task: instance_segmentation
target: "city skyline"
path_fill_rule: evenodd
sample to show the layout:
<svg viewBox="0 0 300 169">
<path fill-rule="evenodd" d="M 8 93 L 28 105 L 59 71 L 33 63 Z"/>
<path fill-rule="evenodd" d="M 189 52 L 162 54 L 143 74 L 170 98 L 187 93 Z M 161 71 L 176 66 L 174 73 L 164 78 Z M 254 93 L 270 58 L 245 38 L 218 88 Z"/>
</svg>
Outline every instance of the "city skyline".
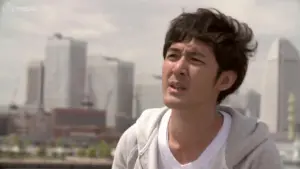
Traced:
<svg viewBox="0 0 300 169">
<path fill-rule="evenodd" d="M 123 60 L 136 62 L 136 74 L 157 74 L 161 71 L 160 67 L 162 59 L 161 55 L 161 51 L 163 40 L 169 21 L 181 12 L 182 8 L 186 10 L 194 10 L 193 6 L 205 7 L 209 6 L 214 7 L 247 23 L 252 27 L 260 42 L 257 55 L 250 65 L 249 72 L 247 75 L 244 88 L 253 88 L 261 93 L 261 86 L 260 82 L 262 77 L 256 77 L 263 68 L 267 57 L 266 55 L 270 45 L 275 38 L 282 36 L 287 37 L 299 49 L 300 43 L 296 40 L 300 35 L 300 23 L 295 16 L 300 16 L 300 4 L 293 0 L 289 1 L 269 0 L 261 2 L 250 0 L 233 0 L 231 4 L 216 0 L 205 2 L 201 2 L 192 0 L 187 2 L 175 1 L 163 1 L 132 0 L 124 2 L 102 1 L 72 1 L 72 3 L 68 0 L 51 2 L 34 0 L 26 0 L 22 1 L 10 0 L 9 6 L 4 5 L 1 16 L 0 35 L 2 37 L 0 43 L 1 72 L 0 77 L 0 86 L 2 95 L 0 97 L 0 104 L 6 104 L 10 102 L 15 88 L 18 88 L 16 102 L 23 103 L 25 99 L 26 77 L 25 71 L 28 62 L 34 59 L 43 59 L 47 37 L 56 32 L 60 32 L 68 36 L 81 39 L 88 42 L 88 55 L 97 54 L 103 54 L 119 58 Z M 150 60 L 154 64 L 148 64 Z"/>
</svg>

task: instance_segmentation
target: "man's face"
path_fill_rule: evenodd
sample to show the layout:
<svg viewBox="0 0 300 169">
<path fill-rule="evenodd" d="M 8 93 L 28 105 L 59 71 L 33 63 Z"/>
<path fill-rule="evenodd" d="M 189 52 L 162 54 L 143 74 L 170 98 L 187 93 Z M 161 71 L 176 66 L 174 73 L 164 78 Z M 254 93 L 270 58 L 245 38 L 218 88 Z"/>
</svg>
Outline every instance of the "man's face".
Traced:
<svg viewBox="0 0 300 169">
<path fill-rule="evenodd" d="M 163 93 L 164 104 L 170 108 L 179 109 L 184 109 L 191 108 L 200 104 L 207 102 L 216 102 L 217 97 L 220 90 L 221 85 L 218 85 L 218 81 L 216 81 L 216 77 L 218 69 L 218 65 L 212 50 L 209 46 L 202 42 L 197 40 L 192 40 L 188 42 L 183 42 L 173 43 L 168 50 L 163 63 L 162 77 Z"/>
</svg>

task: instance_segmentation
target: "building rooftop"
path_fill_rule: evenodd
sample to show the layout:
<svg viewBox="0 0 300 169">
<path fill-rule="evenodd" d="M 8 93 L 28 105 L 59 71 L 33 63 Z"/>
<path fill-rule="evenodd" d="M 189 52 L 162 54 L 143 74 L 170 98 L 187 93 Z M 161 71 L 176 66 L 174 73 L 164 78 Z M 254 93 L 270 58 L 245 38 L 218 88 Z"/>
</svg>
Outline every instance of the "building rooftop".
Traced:
<svg viewBox="0 0 300 169">
<path fill-rule="evenodd" d="M 280 58 L 284 59 L 285 60 L 291 60 L 298 61 L 300 60 L 298 51 L 296 47 L 287 39 L 283 38 L 277 38 L 272 44 L 269 51 L 268 56 L 268 60 L 277 60 Z"/>
</svg>

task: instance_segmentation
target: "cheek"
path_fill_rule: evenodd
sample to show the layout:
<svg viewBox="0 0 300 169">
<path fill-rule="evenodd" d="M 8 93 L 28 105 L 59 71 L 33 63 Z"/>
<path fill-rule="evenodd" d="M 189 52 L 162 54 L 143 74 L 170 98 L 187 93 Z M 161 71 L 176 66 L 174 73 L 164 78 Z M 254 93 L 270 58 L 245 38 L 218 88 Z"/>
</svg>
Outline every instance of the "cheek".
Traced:
<svg viewBox="0 0 300 169">
<path fill-rule="evenodd" d="M 166 60 L 165 59 L 162 65 L 162 70 L 163 72 L 168 70 L 169 68 L 170 70 L 171 64 L 171 63 Z"/>
<path fill-rule="evenodd" d="M 204 92 L 208 92 L 212 89 L 214 88 L 215 80 L 215 76 L 212 76 L 214 75 L 210 73 L 212 72 L 200 72 L 202 73 L 198 73 L 195 77 L 192 83 L 192 87 L 195 91 L 196 92 L 198 91 L 202 93 Z"/>
<path fill-rule="evenodd" d="M 162 68 L 162 83 L 163 87 L 167 86 L 167 83 L 171 68 L 170 69 L 170 65 L 164 62 Z"/>
<path fill-rule="evenodd" d="M 171 74 L 172 70 L 172 65 L 169 63 L 165 61 L 162 66 L 162 74 L 163 78 L 166 78 Z"/>
</svg>

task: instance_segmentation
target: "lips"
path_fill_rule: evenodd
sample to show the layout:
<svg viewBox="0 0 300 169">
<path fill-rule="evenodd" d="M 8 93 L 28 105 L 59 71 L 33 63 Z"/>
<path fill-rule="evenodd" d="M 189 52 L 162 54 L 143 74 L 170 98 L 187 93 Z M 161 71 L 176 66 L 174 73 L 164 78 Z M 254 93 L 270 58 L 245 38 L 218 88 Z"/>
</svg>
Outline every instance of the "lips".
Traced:
<svg viewBox="0 0 300 169">
<path fill-rule="evenodd" d="M 179 91 L 183 91 L 187 89 L 186 86 L 185 87 L 182 83 L 178 82 L 172 81 L 169 83 L 169 87 L 174 90 Z"/>
</svg>

